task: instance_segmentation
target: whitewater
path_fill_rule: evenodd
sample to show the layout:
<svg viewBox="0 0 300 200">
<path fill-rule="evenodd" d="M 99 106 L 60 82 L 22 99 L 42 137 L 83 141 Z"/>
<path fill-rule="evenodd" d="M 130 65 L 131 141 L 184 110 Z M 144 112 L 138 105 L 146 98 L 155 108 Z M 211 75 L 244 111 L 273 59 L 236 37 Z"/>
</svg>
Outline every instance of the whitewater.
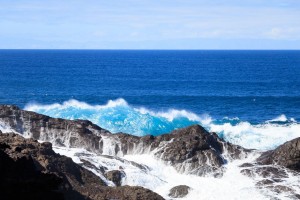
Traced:
<svg viewBox="0 0 300 200">
<path fill-rule="evenodd" d="M 80 164 L 84 160 L 88 161 L 98 168 L 105 167 L 109 170 L 120 170 L 127 175 L 122 180 L 122 185 L 141 186 L 158 193 L 166 199 L 173 199 L 169 197 L 169 192 L 172 187 L 179 185 L 186 185 L 190 187 L 189 194 L 181 199 L 186 200 L 214 200 L 218 199 L 223 200 L 233 199 L 238 200 L 242 199 L 247 200 L 259 199 L 259 200 L 280 198 L 278 199 L 290 199 L 288 194 L 284 193 L 279 194 L 265 188 L 258 189 L 256 186 L 257 181 L 262 180 L 262 178 L 258 176 L 254 178 L 250 178 L 242 174 L 241 171 L 240 165 L 244 163 L 252 163 L 260 154 L 257 152 L 252 153 L 246 158 L 230 162 L 225 166 L 226 170 L 223 176 L 218 178 L 211 176 L 201 177 L 194 175 L 190 175 L 183 173 L 179 173 L 171 166 L 163 163 L 155 158 L 154 159 L 153 153 L 143 154 L 134 154 L 121 157 L 115 157 L 107 154 L 99 155 L 89 152 L 84 149 L 58 147 L 54 147 L 55 152 L 72 158 L 74 162 Z M 282 180 L 281 184 L 283 184 L 292 188 L 298 193 L 300 192 L 300 188 L 298 186 L 300 183 L 300 178 L 288 172 L 288 177 Z M 110 186 L 114 186 L 114 183 L 108 180 L 95 169 L 86 167 L 88 169 L 100 177 Z"/>
<path fill-rule="evenodd" d="M 185 110 L 170 109 L 163 111 L 155 111 L 142 107 L 136 107 L 132 106 L 125 100 L 120 98 L 115 100 L 109 100 L 106 104 L 100 105 L 92 105 L 72 99 L 64 102 L 61 104 L 58 103 L 46 105 L 35 103 L 30 103 L 25 106 L 24 110 L 32 111 L 52 117 L 67 119 L 83 119 L 88 120 L 101 127 L 108 130 L 113 133 L 123 132 L 138 136 L 142 136 L 150 134 L 157 136 L 171 131 L 180 128 L 186 127 L 193 124 L 198 124 L 204 127 L 211 132 L 216 132 L 222 138 L 227 141 L 250 149 L 265 150 L 273 149 L 287 141 L 291 140 L 300 136 L 300 123 L 293 118 L 289 118 L 283 114 L 277 117 L 258 124 L 253 124 L 247 121 L 241 121 L 238 117 L 232 118 L 225 117 L 222 119 L 215 119 L 206 113 L 198 114 Z"/>
<path fill-rule="evenodd" d="M 54 117 L 68 119 L 86 119 L 116 134 L 119 132 L 124 132 L 139 136 L 143 136 L 149 134 L 158 135 L 193 124 L 199 124 L 205 127 L 207 130 L 215 132 L 226 141 L 248 148 L 256 150 L 241 159 L 234 160 L 226 159 L 229 162 L 224 165 L 224 174 L 220 177 L 214 177 L 208 174 L 204 177 L 189 174 L 184 172 L 180 173 L 172 166 L 162 162 L 154 156 L 155 151 L 137 151 L 127 155 L 120 154 L 116 155 L 113 152 L 114 145 L 109 141 L 104 138 L 103 151 L 102 155 L 97 154 L 90 152 L 83 148 L 53 147 L 55 152 L 72 158 L 74 162 L 80 164 L 85 160 L 89 162 L 97 168 L 82 165 L 97 175 L 110 186 L 115 186 L 114 183 L 107 179 L 99 170 L 102 166 L 109 170 L 120 170 L 126 174 L 122 179 L 121 185 L 141 186 L 147 188 L 156 192 L 166 199 L 170 199 L 169 192 L 172 187 L 179 185 L 186 185 L 190 187 L 189 194 L 182 199 L 188 200 L 213 199 L 242 199 L 246 200 L 255 199 L 290 199 L 290 192 L 284 192 L 279 194 L 271 190 L 266 187 L 258 188 L 257 183 L 264 179 L 260 176 L 249 177 L 240 172 L 246 168 L 240 166 L 245 163 L 253 163 L 260 155 L 262 151 L 273 149 L 287 141 L 299 137 L 300 124 L 295 119 L 282 115 L 259 124 L 252 124 L 246 121 L 241 121 L 238 117 L 232 118 L 215 119 L 206 113 L 200 115 L 184 110 L 171 109 L 166 111 L 155 111 L 142 107 L 135 107 L 131 105 L 123 99 L 109 100 L 105 105 L 92 105 L 75 100 L 70 100 L 60 104 L 43 105 L 35 103 L 27 104 L 24 109 Z M 282 179 L 280 183 L 293 189 L 294 193 L 300 194 L 300 177 L 286 170 L 288 176 Z M 13 130 L 3 124 L 0 123 L 0 130 L 3 132 L 12 132 Z M 227 158 L 226 151 L 222 157 Z"/>
</svg>

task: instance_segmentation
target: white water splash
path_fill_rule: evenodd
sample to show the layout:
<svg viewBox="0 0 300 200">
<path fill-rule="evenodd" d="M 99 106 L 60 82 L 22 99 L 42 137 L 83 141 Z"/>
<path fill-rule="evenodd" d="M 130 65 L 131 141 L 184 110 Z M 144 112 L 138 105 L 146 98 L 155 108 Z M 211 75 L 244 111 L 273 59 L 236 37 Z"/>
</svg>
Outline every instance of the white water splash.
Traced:
<svg viewBox="0 0 300 200">
<path fill-rule="evenodd" d="M 237 199 L 250 200 L 254 199 L 261 200 L 274 198 L 279 195 L 265 189 L 259 189 L 255 186 L 256 180 L 243 175 L 240 172 L 241 168 L 238 166 L 246 162 L 251 162 L 255 160 L 259 154 L 253 153 L 248 158 L 231 162 L 225 166 L 226 170 L 222 178 L 206 177 L 201 177 L 193 175 L 181 174 L 177 172 L 174 168 L 163 163 L 156 159 L 152 154 L 132 155 L 127 155 L 121 158 L 100 156 L 83 150 L 77 149 L 58 148 L 54 147 L 54 150 L 58 153 L 71 157 L 75 162 L 80 163 L 79 157 L 88 161 L 98 167 L 103 166 L 110 170 L 122 170 L 126 175 L 122 180 L 122 185 L 141 186 L 154 191 L 161 195 L 166 199 L 172 199 L 168 195 L 171 188 L 180 185 L 188 185 L 191 189 L 186 197 L 182 198 L 184 200 L 194 200 L 199 199 L 212 200 L 219 199 L 217 200 Z M 109 185 L 113 186 L 114 184 L 98 173 L 98 175 L 106 181 Z M 291 177 L 290 182 L 294 181 L 299 181 L 299 177 Z M 280 199 L 288 199 L 283 194 Z M 139 166 L 130 163 L 130 161 L 139 164 Z M 80 153 L 84 153 L 81 156 Z"/>
<path fill-rule="evenodd" d="M 288 119 L 285 115 L 281 115 L 273 119 L 257 125 L 253 125 L 248 122 L 244 122 L 237 118 L 225 118 L 221 121 L 216 122 L 211 116 L 206 114 L 200 115 L 184 110 L 171 109 L 164 112 L 157 112 L 141 107 L 139 108 L 130 106 L 124 99 L 109 100 L 106 105 L 90 105 L 86 103 L 75 100 L 70 100 L 60 104 L 45 105 L 35 104 L 28 104 L 24 109 L 48 115 L 52 117 L 56 117 L 68 119 L 86 119 L 112 132 L 124 132 L 139 136 L 148 134 L 159 135 L 163 133 L 167 133 L 175 129 L 182 128 L 194 124 L 200 124 L 210 131 L 215 132 L 229 142 L 240 145 L 247 148 L 263 150 L 272 149 L 289 140 L 300 137 L 300 123 L 296 122 L 293 118 Z"/>
</svg>

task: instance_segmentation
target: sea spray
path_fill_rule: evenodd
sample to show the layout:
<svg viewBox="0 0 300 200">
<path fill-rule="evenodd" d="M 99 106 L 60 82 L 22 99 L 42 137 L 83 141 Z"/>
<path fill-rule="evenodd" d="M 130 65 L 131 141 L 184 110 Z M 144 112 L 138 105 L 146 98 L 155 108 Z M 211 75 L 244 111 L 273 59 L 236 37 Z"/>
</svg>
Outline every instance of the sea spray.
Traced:
<svg viewBox="0 0 300 200">
<path fill-rule="evenodd" d="M 273 119 L 257 124 L 252 124 L 246 121 L 241 121 L 238 117 L 232 118 L 225 117 L 221 119 L 215 119 L 207 114 L 198 115 L 186 110 L 182 110 L 170 109 L 166 111 L 155 111 L 142 107 L 134 107 L 129 104 L 123 99 L 109 100 L 106 105 L 90 105 L 86 103 L 75 100 L 70 100 L 60 104 L 43 105 L 39 104 L 29 104 L 25 106 L 25 110 L 33 111 L 53 117 L 68 119 L 86 119 L 114 133 L 123 132 L 139 136 L 143 136 L 149 134 L 158 135 L 170 132 L 176 129 L 186 127 L 193 124 L 200 124 L 210 131 L 215 132 L 221 137 L 227 141 L 240 145 L 246 148 L 251 148 L 263 150 L 267 150 L 272 149 L 285 142 L 300 136 L 300 123 L 296 122 L 293 118 L 288 119 L 285 115 L 281 115 Z"/>
<path fill-rule="evenodd" d="M 81 149 L 74 149 L 59 147 L 54 147 L 54 150 L 58 153 L 72 158 L 76 162 L 81 163 L 80 158 L 88 161 L 97 167 L 103 166 L 107 168 L 107 170 L 117 170 L 121 169 L 126 175 L 122 180 L 122 185 L 141 186 L 153 190 L 167 199 L 171 199 L 168 195 L 171 188 L 178 185 L 188 185 L 191 189 L 188 195 L 182 200 L 209 199 L 218 199 L 222 200 L 233 199 L 243 199 L 248 200 L 257 199 L 262 200 L 271 198 L 277 195 L 267 190 L 258 190 L 255 185 L 255 180 L 241 174 L 239 166 L 240 165 L 245 162 L 251 162 L 257 158 L 258 154 L 254 153 L 249 155 L 248 159 L 236 160 L 227 164 L 225 174 L 219 178 L 215 178 L 211 176 L 203 177 L 178 173 L 171 165 L 167 165 L 155 158 L 151 153 L 139 155 L 129 155 L 119 158 L 96 155 L 85 150 Z M 114 184 L 101 175 L 98 173 L 99 176 L 105 180 L 107 184 L 112 185 Z M 131 162 L 137 163 L 135 164 L 129 162 Z"/>
</svg>

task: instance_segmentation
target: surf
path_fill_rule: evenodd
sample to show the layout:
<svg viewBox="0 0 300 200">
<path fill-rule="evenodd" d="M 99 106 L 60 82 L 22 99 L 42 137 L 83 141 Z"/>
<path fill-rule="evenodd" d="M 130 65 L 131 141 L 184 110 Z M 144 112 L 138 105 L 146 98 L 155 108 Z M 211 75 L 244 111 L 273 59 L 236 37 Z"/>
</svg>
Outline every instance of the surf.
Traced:
<svg viewBox="0 0 300 200">
<path fill-rule="evenodd" d="M 37 103 L 30 103 L 25 106 L 24 109 L 57 118 L 70 119 L 83 119 L 88 120 L 113 133 L 123 132 L 138 136 L 144 136 L 150 134 L 155 136 L 168 133 L 179 128 L 186 127 L 193 124 L 198 124 L 204 127 L 211 132 L 216 132 L 220 137 L 229 142 L 240 145 L 246 148 L 262 150 L 268 150 L 273 149 L 285 142 L 300 136 L 300 124 L 293 118 L 289 118 L 283 114 L 272 119 L 256 124 L 246 121 L 241 121 L 238 117 L 230 118 L 225 116 L 221 119 L 215 119 L 210 115 L 205 113 L 201 114 L 197 114 L 187 110 L 170 109 L 166 110 L 153 110 L 143 107 L 138 107 L 130 105 L 125 99 L 119 98 L 120 99 L 110 100 L 106 104 L 100 105 L 93 105 L 73 99 L 60 103 L 46 105 Z"/>
</svg>

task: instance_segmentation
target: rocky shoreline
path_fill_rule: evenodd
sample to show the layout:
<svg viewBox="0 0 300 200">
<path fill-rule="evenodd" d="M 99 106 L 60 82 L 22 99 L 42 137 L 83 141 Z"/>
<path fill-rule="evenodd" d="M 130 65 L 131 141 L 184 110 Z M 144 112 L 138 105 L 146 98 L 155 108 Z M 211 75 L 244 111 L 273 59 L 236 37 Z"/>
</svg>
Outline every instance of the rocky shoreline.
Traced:
<svg viewBox="0 0 300 200">
<path fill-rule="evenodd" d="M 68 148 L 83 148 L 107 159 L 118 159 L 123 162 L 130 162 L 121 159 L 126 155 L 151 153 L 159 160 L 168 165 L 172 166 L 180 173 L 204 176 L 222 177 L 226 169 L 224 166 L 230 161 L 247 157 L 253 150 L 246 149 L 240 146 L 226 142 L 215 133 L 211 133 L 198 125 L 176 130 L 170 133 L 158 136 L 150 136 L 138 137 L 123 133 L 112 134 L 108 131 L 97 126 L 86 120 L 67 120 L 54 118 L 28 111 L 22 110 L 15 106 L 7 105 L 0 105 L 0 126 L 11 134 L 0 134 L 0 172 L 5 181 L 0 182 L 5 189 L 4 197 L 11 200 L 10 195 L 20 195 L 29 199 L 39 199 L 39 195 L 48 194 L 44 199 L 163 199 L 161 196 L 145 188 L 133 186 L 122 186 L 121 181 L 125 175 L 121 170 L 109 171 L 104 167 L 95 166 L 87 160 L 82 160 L 80 165 L 76 164 L 69 158 L 57 154 L 52 150 L 52 146 Z M 283 184 L 287 173 L 294 173 L 297 177 L 300 170 L 300 138 L 296 138 L 271 151 L 261 153 L 260 157 L 253 163 L 246 163 L 240 166 L 243 174 L 250 177 L 258 176 L 263 178 L 257 182 L 257 187 L 267 187 L 276 192 L 290 192 L 291 198 L 300 198 L 299 194 L 293 189 Z M 178 191 L 186 195 L 190 189 L 186 186 L 181 186 L 174 189 L 169 194 L 175 198 L 183 196 Z M 130 164 L 142 169 L 147 167 L 131 161 Z M 111 181 L 116 187 L 109 187 L 106 181 Z M 97 176 L 90 171 L 97 172 L 101 177 Z M 31 139 L 23 139 L 21 135 Z M 31 173 L 30 178 L 25 174 Z M 37 140 L 45 142 L 39 144 Z M 23 177 L 22 181 L 17 177 Z"/>
</svg>

